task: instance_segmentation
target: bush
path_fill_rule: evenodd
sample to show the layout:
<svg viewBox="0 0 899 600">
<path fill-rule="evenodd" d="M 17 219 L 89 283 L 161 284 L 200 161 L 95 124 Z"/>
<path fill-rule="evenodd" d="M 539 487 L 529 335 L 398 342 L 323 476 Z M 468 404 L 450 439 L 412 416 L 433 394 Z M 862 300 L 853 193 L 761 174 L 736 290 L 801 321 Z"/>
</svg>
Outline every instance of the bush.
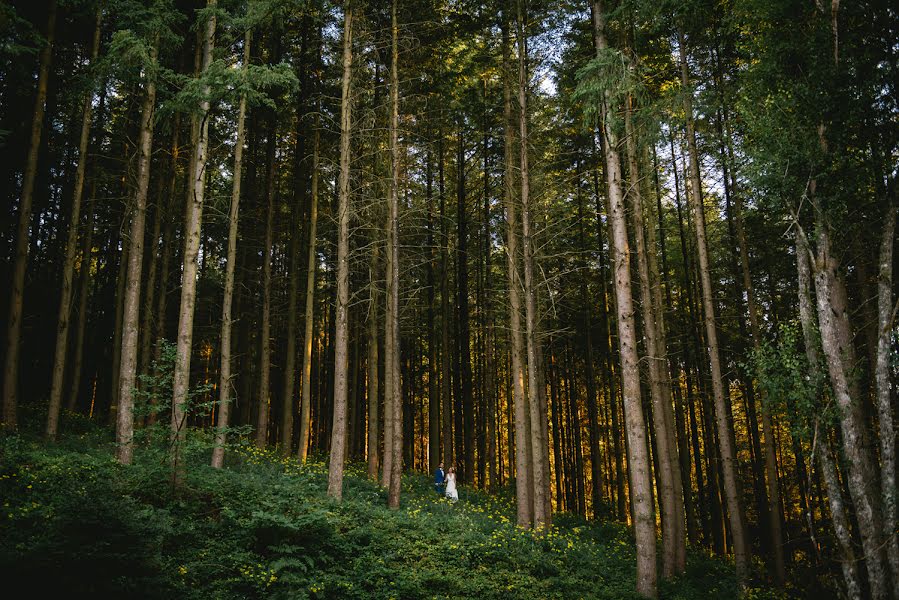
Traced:
<svg viewBox="0 0 899 600">
<path fill-rule="evenodd" d="M 541 536 L 514 526 L 514 499 L 508 490 L 494 496 L 463 489 L 462 501 L 453 505 L 436 495 L 427 476 L 405 475 L 401 511 L 387 510 L 385 492 L 364 477 L 364 465 L 348 465 L 343 503 L 336 504 L 326 497 L 326 464 L 317 458 L 301 466 L 293 459 L 237 442 L 229 450 L 228 468 L 218 471 L 207 466 L 208 454 L 188 453 L 189 475 L 177 493 L 171 488 L 164 445 L 146 444 L 139 447 L 132 467 L 116 464 L 108 438 L 83 433 L 50 448 L 14 435 L 0 438 L 0 496 L 4 507 L 0 526 L 0 573 L 9 581 L 25 581 L 33 591 L 81 596 L 156 598 L 479 598 L 634 598 L 635 552 L 630 531 L 617 523 L 589 523 L 575 516 L 557 515 L 555 527 Z M 676 581 L 661 583 L 661 598 L 734 598 L 737 590 L 731 564 L 692 552 L 687 573 Z M 752 598 L 772 597 L 767 589 L 757 589 Z"/>
</svg>

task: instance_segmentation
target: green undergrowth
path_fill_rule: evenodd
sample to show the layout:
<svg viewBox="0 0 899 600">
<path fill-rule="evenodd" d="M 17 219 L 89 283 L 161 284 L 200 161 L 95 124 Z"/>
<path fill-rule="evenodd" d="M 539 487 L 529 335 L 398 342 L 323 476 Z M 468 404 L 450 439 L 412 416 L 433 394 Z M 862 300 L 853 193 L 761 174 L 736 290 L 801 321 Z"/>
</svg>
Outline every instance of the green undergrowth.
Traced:
<svg viewBox="0 0 899 600">
<path fill-rule="evenodd" d="M 404 476 L 400 511 L 387 510 L 385 492 L 365 477 L 363 464 L 347 465 L 342 503 L 333 502 L 326 496 L 327 466 L 322 458 L 312 458 L 306 465 L 245 444 L 229 448 L 226 468 L 217 471 L 206 466 L 207 453 L 188 454 L 184 484 L 177 492 L 172 489 L 168 462 L 162 445 L 147 444 L 137 449 L 133 466 L 120 466 L 112 459 L 112 442 L 95 432 L 84 432 L 52 445 L 18 436 L 0 437 L 0 575 L 6 583 L 23 582 L 33 594 L 65 593 L 67 597 L 118 598 L 481 598 L 634 598 L 635 550 L 629 530 L 618 524 L 595 524 L 560 514 L 551 530 L 540 536 L 514 526 L 514 501 L 510 492 L 488 495 L 461 488 L 461 500 L 454 505 L 438 497 L 425 474 Z M 691 552 L 687 572 L 675 581 L 660 584 L 661 598 L 731 599 L 738 595 L 731 564 Z M 753 598 L 773 598 L 773 593 L 759 588 L 748 593 Z"/>
</svg>

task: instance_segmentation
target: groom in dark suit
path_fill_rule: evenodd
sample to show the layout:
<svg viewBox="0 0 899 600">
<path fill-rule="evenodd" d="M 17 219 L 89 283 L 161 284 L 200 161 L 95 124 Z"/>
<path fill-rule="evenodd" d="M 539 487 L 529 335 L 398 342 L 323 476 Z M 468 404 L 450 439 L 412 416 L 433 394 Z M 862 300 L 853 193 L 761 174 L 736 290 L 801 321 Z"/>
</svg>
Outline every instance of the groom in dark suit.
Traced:
<svg viewBox="0 0 899 600">
<path fill-rule="evenodd" d="M 435 473 L 434 486 L 435 484 L 435 490 L 438 495 L 443 494 L 442 489 L 445 484 L 445 474 L 443 468 L 443 463 L 441 462 L 438 467 Z"/>
</svg>

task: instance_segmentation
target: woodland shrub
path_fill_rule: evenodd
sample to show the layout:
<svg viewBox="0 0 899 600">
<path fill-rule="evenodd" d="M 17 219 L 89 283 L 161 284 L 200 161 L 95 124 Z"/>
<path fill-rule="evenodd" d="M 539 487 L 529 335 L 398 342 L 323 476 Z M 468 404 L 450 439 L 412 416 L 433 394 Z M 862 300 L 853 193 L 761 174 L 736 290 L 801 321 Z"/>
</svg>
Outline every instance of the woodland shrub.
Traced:
<svg viewBox="0 0 899 600">
<path fill-rule="evenodd" d="M 115 463 L 110 439 L 88 428 L 52 447 L 19 435 L 0 438 L 0 496 L 4 510 L 0 522 L 0 573 L 8 582 L 21 581 L 37 594 L 63 593 L 70 597 L 191 598 L 508 598 L 633 598 L 635 552 L 630 531 L 615 523 L 592 524 L 571 515 L 556 515 L 556 525 L 542 536 L 515 527 L 513 498 L 508 489 L 492 496 L 463 489 L 461 501 L 453 506 L 435 495 L 428 477 L 412 474 L 404 479 L 401 511 L 387 510 L 385 492 L 364 478 L 364 465 L 349 465 L 343 504 L 326 499 L 326 463 L 315 457 L 301 468 L 295 460 L 239 441 L 230 446 L 225 470 L 206 467 L 205 456 L 190 454 L 184 487 L 173 491 L 164 447 L 139 444 L 132 467 Z M 661 598 L 734 598 L 737 592 L 732 565 L 722 560 L 691 554 L 686 576 L 661 585 Z M 774 598 L 767 589 L 752 597 Z"/>
</svg>

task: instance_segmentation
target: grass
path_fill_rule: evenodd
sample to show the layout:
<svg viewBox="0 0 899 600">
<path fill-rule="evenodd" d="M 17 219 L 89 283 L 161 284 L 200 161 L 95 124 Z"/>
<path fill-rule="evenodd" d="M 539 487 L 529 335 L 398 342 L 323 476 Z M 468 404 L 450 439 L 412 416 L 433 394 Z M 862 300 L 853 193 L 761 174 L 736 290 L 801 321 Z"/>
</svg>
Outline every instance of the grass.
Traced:
<svg viewBox="0 0 899 600">
<path fill-rule="evenodd" d="M 386 492 L 364 477 L 364 464 L 348 464 L 341 504 L 327 498 L 327 465 L 320 456 L 303 464 L 245 444 L 229 448 L 226 469 L 208 468 L 208 446 L 200 442 L 187 452 L 187 475 L 184 488 L 173 494 L 163 444 L 142 443 L 131 467 L 116 464 L 107 434 L 88 428 L 53 445 L 20 436 L 0 437 L 0 574 L 6 582 L 22 582 L 34 594 L 65 593 L 68 597 L 191 598 L 396 598 L 535 598 L 634 599 L 635 549 L 630 530 L 616 523 L 590 523 L 570 515 L 558 515 L 552 529 L 541 536 L 514 526 L 514 499 L 509 489 L 492 496 L 461 488 L 461 501 L 452 505 L 435 494 L 428 475 L 404 475 L 400 511 L 386 509 Z M 660 583 L 661 599 L 732 599 L 738 595 L 731 563 L 690 551 L 687 572 L 674 581 Z M 778 597 L 768 589 L 753 589 L 748 595 L 755 598 Z"/>
</svg>

